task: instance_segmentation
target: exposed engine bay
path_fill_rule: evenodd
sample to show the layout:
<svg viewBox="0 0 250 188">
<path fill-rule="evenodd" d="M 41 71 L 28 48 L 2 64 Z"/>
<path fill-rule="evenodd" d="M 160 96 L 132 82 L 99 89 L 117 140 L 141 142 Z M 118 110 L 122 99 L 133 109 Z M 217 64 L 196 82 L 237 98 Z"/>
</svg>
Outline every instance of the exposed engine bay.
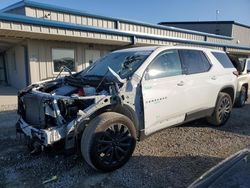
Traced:
<svg viewBox="0 0 250 188">
<path fill-rule="evenodd" d="M 62 124 L 70 121 L 76 118 L 78 110 L 84 110 L 92 104 L 96 102 L 95 99 L 111 94 L 112 96 L 114 93 L 114 84 L 110 84 L 104 83 L 98 87 L 96 80 L 86 80 L 75 77 L 68 76 L 60 79 L 40 84 L 36 84 L 31 86 L 25 90 L 19 92 L 19 108 L 18 113 L 24 118 L 27 123 L 34 125 L 39 125 L 39 128 L 47 128 L 53 126 Z M 57 115 L 56 110 L 59 110 L 61 118 L 58 122 L 55 119 L 59 113 Z M 45 113 L 42 113 L 43 109 Z"/>
</svg>

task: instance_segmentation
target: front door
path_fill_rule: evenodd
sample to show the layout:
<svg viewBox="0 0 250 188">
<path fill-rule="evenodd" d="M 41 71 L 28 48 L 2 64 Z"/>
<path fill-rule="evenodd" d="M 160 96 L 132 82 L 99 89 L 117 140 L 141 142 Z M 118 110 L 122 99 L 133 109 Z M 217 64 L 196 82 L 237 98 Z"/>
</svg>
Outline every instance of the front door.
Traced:
<svg viewBox="0 0 250 188">
<path fill-rule="evenodd" d="M 185 102 L 186 104 L 185 89 L 186 91 L 185 82 L 185 78 L 186 76 L 182 74 L 182 67 L 178 52 L 177 50 L 168 50 L 159 54 L 152 62 L 149 66 L 142 81 L 142 89 L 144 109 L 144 114 L 145 134 L 147 135 L 154 132 L 169 126 L 183 122 L 185 118 L 186 111 L 187 111 Z"/>
</svg>

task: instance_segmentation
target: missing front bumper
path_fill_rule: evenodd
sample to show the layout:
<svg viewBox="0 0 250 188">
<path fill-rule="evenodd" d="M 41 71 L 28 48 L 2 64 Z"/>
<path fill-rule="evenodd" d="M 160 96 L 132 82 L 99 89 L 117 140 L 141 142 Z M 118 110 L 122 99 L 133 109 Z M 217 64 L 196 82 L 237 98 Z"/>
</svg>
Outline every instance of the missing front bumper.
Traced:
<svg viewBox="0 0 250 188">
<path fill-rule="evenodd" d="M 64 138 L 65 136 L 61 133 L 63 132 L 62 128 L 52 128 L 48 130 L 46 129 L 39 129 L 35 128 L 31 125 L 27 124 L 21 117 L 16 124 L 16 131 L 17 133 L 21 133 L 25 135 L 31 139 L 39 143 L 44 146 L 48 146 Z"/>
</svg>

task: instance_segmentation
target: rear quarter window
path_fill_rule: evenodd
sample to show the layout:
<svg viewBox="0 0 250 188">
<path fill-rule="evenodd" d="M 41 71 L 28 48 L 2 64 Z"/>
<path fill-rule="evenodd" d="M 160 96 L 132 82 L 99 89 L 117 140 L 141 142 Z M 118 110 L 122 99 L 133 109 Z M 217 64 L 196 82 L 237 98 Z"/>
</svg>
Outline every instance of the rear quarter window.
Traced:
<svg viewBox="0 0 250 188">
<path fill-rule="evenodd" d="M 180 56 L 183 63 L 184 68 L 185 72 L 185 73 L 190 74 L 203 73 L 209 71 L 211 65 L 206 57 L 202 51 L 196 50 L 187 50 L 181 49 L 180 51 L 179 49 Z"/>
<path fill-rule="evenodd" d="M 227 54 L 220 52 L 212 52 L 213 55 L 219 62 L 224 68 L 234 68 L 234 66 L 231 61 L 227 55 Z"/>
</svg>

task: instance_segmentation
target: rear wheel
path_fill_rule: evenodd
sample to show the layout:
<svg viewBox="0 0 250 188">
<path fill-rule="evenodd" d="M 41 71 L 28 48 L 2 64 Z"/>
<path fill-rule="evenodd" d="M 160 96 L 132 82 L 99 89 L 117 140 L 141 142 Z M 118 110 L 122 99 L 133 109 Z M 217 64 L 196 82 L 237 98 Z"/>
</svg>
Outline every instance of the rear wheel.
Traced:
<svg viewBox="0 0 250 188">
<path fill-rule="evenodd" d="M 238 98 L 236 104 L 237 107 L 243 107 L 244 106 L 247 99 L 247 91 L 246 87 L 242 86 L 239 97 Z"/>
<path fill-rule="evenodd" d="M 134 126 L 131 120 L 125 116 L 117 113 L 112 112 L 108 112 L 100 115 L 93 119 L 83 133 L 81 143 L 81 151 L 84 158 L 87 163 L 94 168 L 98 170 L 105 171 L 112 171 L 117 169 L 124 165 L 128 161 L 132 154 L 135 148 L 136 142 L 136 131 Z"/>
<path fill-rule="evenodd" d="M 232 100 L 229 94 L 221 92 L 218 97 L 216 105 L 213 113 L 212 116 L 208 117 L 207 119 L 209 123 L 213 125 L 220 126 L 224 125 L 228 120 L 230 116 L 232 108 Z"/>
</svg>

